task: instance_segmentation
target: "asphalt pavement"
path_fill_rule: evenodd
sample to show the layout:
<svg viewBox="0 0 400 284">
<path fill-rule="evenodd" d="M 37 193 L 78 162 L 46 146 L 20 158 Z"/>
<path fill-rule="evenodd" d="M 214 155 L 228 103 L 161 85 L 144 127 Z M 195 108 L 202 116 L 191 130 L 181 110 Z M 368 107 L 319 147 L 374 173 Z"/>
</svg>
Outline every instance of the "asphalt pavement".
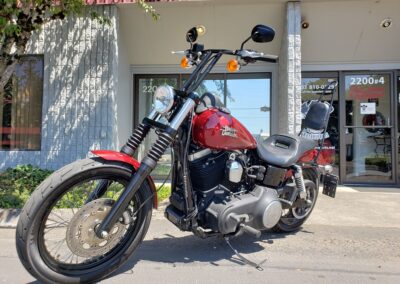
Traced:
<svg viewBox="0 0 400 284">
<path fill-rule="evenodd" d="M 232 241 L 232 245 L 241 253 L 254 262 L 266 261 L 262 266 L 264 271 L 259 271 L 252 267 L 243 264 L 221 238 L 200 239 L 189 233 L 180 231 L 162 217 L 162 210 L 155 213 L 148 233 L 143 243 L 132 258 L 116 273 L 101 283 L 239 283 L 400 283 L 400 189 L 372 189 L 360 190 L 341 187 L 335 199 L 320 195 L 314 212 L 301 231 L 291 234 L 280 234 L 264 233 L 259 240 L 245 235 Z M 35 281 L 23 268 L 16 255 L 13 229 L 0 229 L 0 282 L 5 283 L 31 283 Z"/>
</svg>

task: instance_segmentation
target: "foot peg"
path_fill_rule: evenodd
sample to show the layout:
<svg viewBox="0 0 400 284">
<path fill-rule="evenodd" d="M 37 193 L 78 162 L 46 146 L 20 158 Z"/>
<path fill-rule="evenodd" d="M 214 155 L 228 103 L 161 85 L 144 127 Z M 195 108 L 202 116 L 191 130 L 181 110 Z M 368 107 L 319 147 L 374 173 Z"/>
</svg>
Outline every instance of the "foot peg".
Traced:
<svg viewBox="0 0 400 284">
<path fill-rule="evenodd" d="M 261 236 L 261 231 L 258 230 L 254 228 L 244 224 L 241 224 L 240 227 L 242 231 L 246 233 L 255 237 L 256 238 L 260 238 Z"/>
</svg>

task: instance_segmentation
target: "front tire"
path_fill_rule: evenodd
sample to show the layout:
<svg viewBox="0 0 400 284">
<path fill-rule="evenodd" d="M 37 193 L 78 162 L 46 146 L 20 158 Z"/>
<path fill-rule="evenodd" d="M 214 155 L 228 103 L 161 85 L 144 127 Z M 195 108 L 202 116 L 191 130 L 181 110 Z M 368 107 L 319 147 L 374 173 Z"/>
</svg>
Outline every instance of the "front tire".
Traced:
<svg viewBox="0 0 400 284">
<path fill-rule="evenodd" d="M 114 162 L 105 161 L 99 158 L 91 158 L 77 161 L 64 167 L 51 175 L 36 189 L 22 210 L 16 231 L 16 244 L 19 257 L 23 265 L 32 276 L 45 283 L 91 283 L 102 279 L 116 270 L 123 264 L 135 250 L 144 238 L 150 224 L 152 207 L 151 196 L 152 192 L 146 180 L 131 202 L 130 212 L 135 219 L 127 225 L 115 224 L 116 233 L 103 243 L 93 235 L 93 239 L 89 237 L 94 228 L 105 214 L 103 211 L 111 207 L 118 194 L 130 180 L 133 168 L 125 164 Z M 113 185 L 109 185 L 110 191 L 101 197 L 89 203 L 85 203 L 85 194 L 89 195 L 97 182 L 109 179 Z M 49 236 L 54 239 L 61 238 L 65 239 L 50 243 Z M 79 226 L 80 229 L 72 228 Z"/>
</svg>

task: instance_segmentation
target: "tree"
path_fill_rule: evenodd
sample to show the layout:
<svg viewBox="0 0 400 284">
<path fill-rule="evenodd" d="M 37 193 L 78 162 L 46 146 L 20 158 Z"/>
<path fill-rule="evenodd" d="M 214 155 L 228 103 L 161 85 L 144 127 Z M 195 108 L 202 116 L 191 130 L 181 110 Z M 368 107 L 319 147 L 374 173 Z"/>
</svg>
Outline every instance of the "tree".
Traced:
<svg viewBox="0 0 400 284">
<path fill-rule="evenodd" d="M 68 15 L 82 16 L 86 5 L 84 0 L 0 0 L 0 94 L 4 91 L 4 87 L 10 79 L 21 56 L 24 54 L 27 44 L 31 37 L 32 33 L 42 28 L 44 24 L 57 19 L 64 20 Z M 152 6 L 148 4 L 146 0 L 136 0 L 137 5 L 152 16 L 154 20 L 158 19 L 159 15 Z M 109 19 L 101 16 L 95 12 L 91 12 L 90 16 L 101 23 L 106 24 L 110 23 Z"/>
</svg>

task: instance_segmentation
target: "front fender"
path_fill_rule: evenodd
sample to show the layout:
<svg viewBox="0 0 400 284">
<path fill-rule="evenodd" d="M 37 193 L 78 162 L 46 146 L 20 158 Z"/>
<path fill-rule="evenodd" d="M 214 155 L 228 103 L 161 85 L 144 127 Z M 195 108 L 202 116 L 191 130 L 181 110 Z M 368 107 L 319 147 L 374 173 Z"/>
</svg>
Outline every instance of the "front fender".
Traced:
<svg viewBox="0 0 400 284">
<path fill-rule="evenodd" d="M 116 161 L 128 164 L 132 166 L 137 170 L 140 166 L 140 163 L 135 159 L 123 153 L 115 151 L 109 150 L 92 150 L 91 153 L 105 160 L 112 161 Z M 158 202 L 157 191 L 153 180 L 151 176 L 148 176 L 147 179 L 149 185 L 151 189 L 154 194 L 153 203 L 154 208 L 158 208 Z"/>
</svg>

